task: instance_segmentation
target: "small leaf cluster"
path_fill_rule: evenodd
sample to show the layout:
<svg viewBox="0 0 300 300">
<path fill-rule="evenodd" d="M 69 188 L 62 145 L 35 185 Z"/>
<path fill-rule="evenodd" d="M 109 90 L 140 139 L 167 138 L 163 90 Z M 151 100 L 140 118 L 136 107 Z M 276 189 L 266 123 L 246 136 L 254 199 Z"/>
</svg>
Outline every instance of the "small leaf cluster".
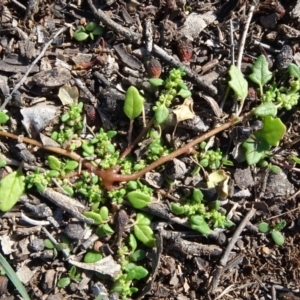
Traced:
<svg viewBox="0 0 300 300">
<path fill-rule="evenodd" d="M 79 102 L 78 104 L 71 104 L 68 112 L 64 113 L 61 117 L 61 122 L 63 123 L 61 127 L 60 131 L 53 131 L 51 135 L 51 138 L 57 142 L 61 144 L 77 136 L 76 134 L 80 133 L 83 128 L 83 102 Z M 70 146 L 70 150 L 75 150 L 76 146 L 71 144 Z"/>
<path fill-rule="evenodd" d="M 36 187 L 38 191 L 42 191 L 48 186 L 52 184 L 52 178 L 56 178 L 58 182 L 62 187 L 68 195 L 73 196 L 74 192 L 67 179 L 60 179 L 65 175 L 75 170 L 78 166 L 78 162 L 71 160 L 66 160 L 66 162 L 63 162 L 56 157 L 49 155 L 48 158 L 48 163 L 51 170 L 41 173 L 38 168 L 32 173 L 27 175 L 25 181 L 28 188 Z"/>
<path fill-rule="evenodd" d="M 116 150 L 114 145 L 111 140 L 117 133 L 116 131 L 110 131 L 106 132 L 100 127 L 99 133 L 94 136 L 92 140 L 88 141 L 84 141 L 82 144 L 83 156 L 88 157 L 95 155 L 101 159 L 99 165 L 104 169 L 114 166 L 119 162 L 119 152 Z"/>
<path fill-rule="evenodd" d="M 146 256 L 145 251 L 141 249 L 137 249 L 137 241 L 134 236 L 135 235 L 129 234 L 129 247 L 125 246 L 119 249 L 118 254 L 120 258 L 119 260 L 121 265 L 121 269 L 122 271 L 114 283 L 111 292 L 117 292 L 121 297 L 121 299 L 125 300 L 132 296 L 132 294 L 137 292 L 139 288 L 132 286 L 133 282 L 137 280 L 140 280 L 146 277 L 149 273 L 147 269 L 140 265 L 135 264 L 138 262 L 142 262 Z"/>
<path fill-rule="evenodd" d="M 77 192 L 81 193 L 83 195 L 87 198 L 89 202 L 99 203 L 99 202 L 103 201 L 103 196 L 102 198 L 103 190 L 100 185 L 98 176 L 88 173 L 90 172 L 83 171 L 81 174 L 80 179 L 73 185 Z"/>
<path fill-rule="evenodd" d="M 171 104 L 173 99 L 177 96 L 181 96 L 182 98 L 186 98 L 191 96 L 191 92 L 189 90 L 187 86 L 183 81 L 182 77 L 186 75 L 184 71 L 180 66 L 180 68 L 171 70 L 167 79 L 163 80 L 160 78 L 153 78 L 149 79 L 150 83 L 155 86 L 161 86 L 164 88 L 161 92 L 158 100 L 153 108 L 155 112 L 155 119 L 158 124 L 163 123 L 168 117 L 169 113 L 168 108 Z"/>
<path fill-rule="evenodd" d="M 207 167 L 211 169 L 212 170 L 218 169 L 221 166 L 222 162 L 223 155 L 220 149 L 219 148 L 215 150 L 208 150 L 204 152 L 200 152 L 198 156 L 200 165 L 205 168 Z"/>
<path fill-rule="evenodd" d="M 93 41 L 95 35 L 97 36 L 101 36 L 103 33 L 103 27 L 99 26 L 96 22 L 90 22 L 85 26 L 83 26 L 76 30 L 73 37 L 78 41 L 84 41 L 88 39 L 89 36 Z"/>
<path fill-rule="evenodd" d="M 269 223 L 265 222 L 261 222 L 258 226 L 259 231 L 263 233 L 269 233 L 276 244 L 280 246 L 284 244 L 284 237 L 281 233 L 280 231 L 286 226 L 286 224 L 285 220 L 282 220 L 274 226 L 271 226 Z"/>
<path fill-rule="evenodd" d="M 72 280 L 76 282 L 79 282 L 82 278 L 80 273 L 77 273 L 77 270 L 75 266 L 72 266 L 68 274 L 68 276 L 60 278 L 57 283 L 57 286 L 60 288 L 65 288 L 71 284 Z"/>
<path fill-rule="evenodd" d="M 111 235 L 115 232 L 114 231 L 107 222 L 110 220 L 108 207 L 104 206 L 103 206 L 99 209 L 95 207 L 90 211 L 87 211 L 83 213 L 85 216 L 94 220 L 94 224 L 98 225 L 98 227 L 96 230 L 96 234 L 100 237 L 104 236 L 105 235 Z"/>
<path fill-rule="evenodd" d="M 188 216 L 191 228 L 201 233 L 206 235 L 210 234 L 211 228 L 229 228 L 234 224 L 226 218 L 225 213 L 219 211 L 220 206 L 220 202 L 217 201 L 210 203 L 210 206 L 206 205 L 202 202 L 203 200 L 203 196 L 202 192 L 198 189 L 194 189 L 191 198 L 186 199 L 183 204 L 173 203 L 171 205 L 171 210 L 174 214 Z"/>
</svg>

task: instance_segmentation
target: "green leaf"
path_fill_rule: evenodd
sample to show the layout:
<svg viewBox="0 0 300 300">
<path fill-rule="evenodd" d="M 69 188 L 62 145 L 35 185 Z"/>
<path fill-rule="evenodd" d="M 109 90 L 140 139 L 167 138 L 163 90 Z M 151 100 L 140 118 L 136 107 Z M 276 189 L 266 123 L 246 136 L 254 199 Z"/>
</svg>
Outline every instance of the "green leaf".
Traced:
<svg viewBox="0 0 300 300">
<path fill-rule="evenodd" d="M 280 174 L 282 171 L 282 169 L 278 166 L 274 165 L 270 164 L 272 165 L 269 165 L 269 170 L 274 173 L 276 174 Z"/>
<path fill-rule="evenodd" d="M 151 222 L 151 218 L 146 214 L 142 213 L 137 213 L 137 218 L 136 222 L 134 226 L 134 233 L 137 239 L 139 240 L 147 246 L 150 247 L 154 247 L 155 245 L 155 237 L 153 232 L 150 226 Z"/>
<path fill-rule="evenodd" d="M 295 64 L 291 63 L 288 67 L 288 71 L 290 75 L 291 76 L 296 77 L 294 78 L 300 79 L 300 68 Z"/>
<path fill-rule="evenodd" d="M 23 174 L 21 169 L 18 169 L 18 170 L 11 173 L 5 177 L 0 181 L 0 210 L 4 212 L 6 212 L 10 210 L 17 202 L 21 196 L 25 193 L 25 177 Z"/>
<path fill-rule="evenodd" d="M 133 234 L 130 234 L 129 237 L 129 243 L 128 241 L 130 248 L 131 246 L 132 251 L 135 251 L 137 247 L 137 243 L 136 239 Z"/>
<path fill-rule="evenodd" d="M 254 134 L 256 138 L 260 140 L 260 136 L 261 137 L 266 140 L 268 144 L 273 146 L 277 146 L 279 142 L 282 138 L 284 135 L 286 131 L 286 127 L 279 118 L 273 118 L 272 116 L 268 116 L 263 119 L 263 128 L 259 130 Z"/>
<path fill-rule="evenodd" d="M 263 233 L 266 233 L 270 231 L 270 226 L 269 224 L 265 222 L 262 222 L 258 224 L 258 230 Z"/>
<path fill-rule="evenodd" d="M 300 164 L 300 158 L 299 158 L 295 156 L 289 156 L 289 160 L 290 159 L 297 163 L 298 164 Z"/>
<path fill-rule="evenodd" d="M 85 27 L 86 31 L 88 31 L 92 32 L 98 25 L 96 22 L 89 22 Z"/>
<path fill-rule="evenodd" d="M 102 259 L 102 255 L 101 253 L 94 250 L 90 250 L 85 254 L 84 258 L 84 262 L 87 263 L 94 263 Z"/>
<path fill-rule="evenodd" d="M 286 222 L 287 221 L 284 220 L 280 221 L 276 226 L 275 225 L 273 229 L 276 231 L 280 231 L 286 226 Z"/>
<path fill-rule="evenodd" d="M 72 187 L 70 186 L 64 186 L 63 189 L 71 198 L 74 194 L 74 191 Z"/>
<path fill-rule="evenodd" d="M 71 160 L 67 160 L 67 161 L 64 166 L 64 169 L 69 172 L 74 171 L 78 166 L 79 165 L 78 162 Z"/>
<path fill-rule="evenodd" d="M 129 119 L 132 120 L 139 116 L 141 113 L 143 109 L 144 102 L 144 98 L 140 95 L 139 91 L 133 86 L 130 86 L 127 90 L 124 103 L 124 107 L 123 108 L 124 112 Z"/>
<path fill-rule="evenodd" d="M 82 41 L 86 40 L 89 36 L 88 34 L 84 32 L 80 29 L 76 31 L 75 32 L 73 37 L 78 41 Z"/>
<path fill-rule="evenodd" d="M 99 35 L 102 36 L 103 34 L 104 28 L 100 26 L 97 26 L 93 31 L 92 33 L 95 35 Z"/>
<path fill-rule="evenodd" d="M 108 219 L 109 211 L 107 207 L 105 206 L 101 207 L 101 208 L 99 213 L 101 217 L 104 222 Z"/>
<path fill-rule="evenodd" d="M 245 150 L 245 155 L 248 165 L 254 165 L 258 163 L 259 161 L 265 157 L 266 151 L 268 151 L 270 147 L 266 140 L 262 137 L 257 137 L 257 141 L 251 138 L 247 139 L 242 145 L 242 146 Z"/>
<path fill-rule="evenodd" d="M 133 252 L 130 256 L 130 260 L 134 262 L 136 262 L 144 259 L 146 255 L 146 252 L 143 250 L 141 249 L 136 250 L 134 253 Z"/>
<path fill-rule="evenodd" d="M 151 196 L 138 191 L 132 191 L 127 194 L 128 199 L 134 208 L 140 209 L 146 207 L 151 201 Z"/>
<path fill-rule="evenodd" d="M 185 213 L 185 211 L 184 207 L 179 204 L 175 203 L 171 203 L 171 210 L 173 214 L 180 215 Z"/>
<path fill-rule="evenodd" d="M 6 159 L 2 158 L 0 158 L 0 168 L 1 168 L 7 165 L 7 163 Z"/>
<path fill-rule="evenodd" d="M 50 239 L 45 239 L 44 242 L 44 246 L 48 249 L 54 249 L 55 247 L 55 246 Z"/>
<path fill-rule="evenodd" d="M 56 157 L 51 155 L 49 156 L 48 157 L 48 163 L 51 170 L 57 170 L 57 171 L 61 170 L 61 165 L 62 165 L 61 161 Z"/>
<path fill-rule="evenodd" d="M 257 116 L 262 117 L 271 116 L 275 117 L 277 114 L 277 109 L 276 105 L 275 105 L 271 102 L 266 102 L 259 105 L 259 106 L 254 109 L 254 114 Z"/>
<path fill-rule="evenodd" d="M 93 39 L 94 41 L 94 36 L 92 32 L 90 32 L 89 35 L 92 41 Z"/>
<path fill-rule="evenodd" d="M 280 246 L 283 245 L 285 240 L 283 235 L 278 231 L 272 231 L 271 234 L 273 240 L 276 244 Z"/>
<path fill-rule="evenodd" d="M 165 105 L 161 105 L 159 106 L 158 106 L 156 111 L 155 112 L 155 119 L 158 124 L 162 124 L 165 120 L 166 121 L 169 115 L 169 111 L 167 107 Z"/>
<path fill-rule="evenodd" d="M 198 189 L 194 189 L 193 192 L 192 196 L 193 200 L 194 200 L 200 203 L 203 199 L 203 197 L 204 197 L 202 192 L 200 192 L 202 191 Z"/>
<path fill-rule="evenodd" d="M 57 282 L 57 286 L 61 288 L 64 288 L 68 286 L 69 284 L 70 286 L 71 280 L 69 277 L 64 277 L 62 278 Z"/>
<path fill-rule="evenodd" d="M 5 113 L 1 111 L 0 112 L 0 124 L 4 124 L 5 123 L 9 120 L 9 116 Z"/>
<path fill-rule="evenodd" d="M 134 271 L 135 275 L 134 275 L 133 279 L 139 280 L 147 276 L 149 272 L 147 272 L 149 271 L 141 266 L 138 266 L 134 264 L 130 263 L 128 265 L 127 263 L 126 269 L 133 271 Z"/>
<path fill-rule="evenodd" d="M 112 235 L 114 232 L 114 230 L 108 225 L 110 224 L 105 224 L 101 226 L 102 231 L 106 234 Z"/>
<path fill-rule="evenodd" d="M 252 81 L 256 83 L 261 87 L 263 86 L 272 79 L 273 74 L 269 70 L 269 65 L 267 60 L 265 56 L 264 55 L 260 55 L 255 62 L 252 68 L 252 74 L 249 75 L 249 77 Z"/>
<path fill-rule="evenodd" d="M 236 66 L 232 65 L 229 70 L 229 74 L 231 78 L 230 82 L 229 80 L 229 85 L 233 90 L 234 91 L 237 98 L 243 101 L 247 97 L 248 93 L 248 84 L 242 73 Z"/>
<path fill-rule="evenodd" d="M 24 300 L 30 300 L 30 297 L 27 292 L 24 286 L 20 280 L 15 272 L 2 254 L 0 254 L 0 264 L 1 266 L 4 270 L 7 276 L 13 284 L 20 294 Z"/>
<path fill-rule="evenodd" d="M 95 224 L 97 225 L 98 223 L 98 225 L 103 223 L 103 219 L 102 219 L 100 214 L 95 212 L 89 211 L 85 211 L 87 212 L 83 212 L 83 215 L 87 217 L 88 218 L 93 219 Z"/>
<path fill-rule="evenodd" d="M 189 220 L 190 224 L 191 224 L 191 228 L 205 235 L 207 235 L 211 233 L 211 229 L 209 227 L 207 223 L 202 215 L 192 215 Z"/>
<path fill-rule="evenodd" d="M 70 277 L 73 278 L 76 276 L 76 271 L 77 271 L 75 266 L 72 266 L 69 272 Z"/>
<path fill-rule="evenodd" d="M 184 89 L 180 89 L 180 91 L 176 94 L 179 96 L 180 96 L 185 99 L 186 98 L 191 97 L 192 93 L 188 90 Z"/>
<path fill-rule="evenodd" d="M 164 82 L 161 78 L 151 78 L 147 80 L 151 83 L 149 84 L 152 84 L 154 86 L 159 87 L 157 86 L 161 86 L 165 83 Z"/>
<path fill-rule="evenodd" d="M 82 144 L 82 148 L 87 155 L 88 156 L 90 156 L 94 154 L 94 146 L 89 144 L 90 143 L 84 142 Z"/>
</svg>

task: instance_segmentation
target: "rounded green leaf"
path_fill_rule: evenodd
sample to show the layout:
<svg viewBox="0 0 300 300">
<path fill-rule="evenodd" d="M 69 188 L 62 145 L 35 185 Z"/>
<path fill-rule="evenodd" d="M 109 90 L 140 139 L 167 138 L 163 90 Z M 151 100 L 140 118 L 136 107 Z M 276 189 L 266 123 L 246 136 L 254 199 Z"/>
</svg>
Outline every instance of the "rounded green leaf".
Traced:
<svg viewBox="0 0 300 300">
<path fill-rule="evenodd" d="M 290 75 L 291 76 L 296 77 L 294 78 L 300 79 L 300 69 L 297 65 L 292 63 L 292 65 L 291 63 L 288 67 L 288 71 Z"/>
<path fill-rule="evenodd" d="M 64 168 L 65 170 L 71 172 L 69 171 L 74 171 L 78 166 L 78 162 L 72 160 L 68 160 L 65 164 Z"/>
<path fill-rule="evenodd" d="M 109 234 L 110 235 L 114 233 L 114 230 L 107 224 L 105 224 L 101 226 L 102 231 L 106 234 Z"/>
<path fill-rule="evenodd" d="M 141 266 L 133 266 L 135 267 L 130 270 L 133 270 L 135 273 L 134 279 L 139 280 L 146 277 L 147 276 L 149 272 L 146 270 L 148 269 L 146 269 Z"/>
<path fill-rule="evenodd" d="M 68 286 L 69 284 L 70 286 L 71 280 L 69 277 L 64 277 L 62 278 L 57 282 L 57 286 L 61 288 L 64 288 Z"/>
<path fill-rule="evenodd" d="M 59 171 L 61 168 L 62 163 L 61 162 L 57 157 L 51 155 L 49 156 L 48 157 L 48 163 L 51 170 L 55 170 Z"/>
<path fill-rule="evenodd" d="M 158 106 L 156 111 L 155 112 L 155 119 L 158 124 L 162 124 L 165 120 L 166 121 L 169 115 L 169 111 L 167 107 L 165 105 L 161 105 L 159 106 Z"/>
<path fill-rule="evenodd" d="M 211 230 L 205 220 L 203 216 L 199 215 L 194 215 L 189 218 L 190 225 L 191 223 L 191 228 L 205 235 L 207 235 L 211 233 Z"/>
<path fill-rule="evenodd" d="M 87 217 L 88 218 L 93 219 L 95 224 L 99 224 L 103 223 L 103 221 L 100 214 L 90 211 L 85 211 L 87 212 L 83 212 L 83 215 Z"/>
<path fill-rule="evenodd" d="M 144 244 L 149 247 L 154 247 L 155 245 L 155 237 L 153 232 L 150 226 L 146 225 L 136 224 L 134 226 L 134 233 L 137 239 L 141 241 Z"/>
<path fill-rule="evenodd" d="M 266 102 L 264 103 L 263 103 L 254 109 L 254 114 L 257 116 L 262 117 L 271 116 L 275 117 L 277 114 L 277 109 L 276 105 L 275 105 L 271 102 Z"/>
<path fill-rule="evenodd" d="M 9 116 L 5 113 L 1 111 L 0 112 L 0 124 L 4 124 L 5 123 L 9 120 Z"/>
<path fill-rule="evenodd" d="M 96 22 L 89 22 L 85 27 L 86 31 L 88 31 L 92 32 L 98 25 Z"/>
<path fill-rule="evenodd" d="M 147 80 L 151 83 L 149 84 L 152 84 L 154 86 L 162 86 L 164 82 L 162 79 L 158 78 L 151 78 Z"/>
<path fill-rule="evenodd" d="M 136 250 L 134 253 L 133 252 L 130 256 L 131 261 L 136 262 L 144 259 L 146 255 L 146 252 L 144 250 L 140 249 Z"/>
<path fill-rule="evenodd" d="M 180 96 L 185 99 L 186 98 L 191 97 L 191 95 L 192 95 L 190 91 L 185 89 L 180 89 L 180 91 L 176 94 L 179 96 Z"/>
<path fill-rule="evenodd" d="M 93 30 L 93 34 L 96 35 L 103 35 L 104 28 L 100 26 L 98 26 Z"/>
<path fill-rule="evenodd" d="M 82 41 L 86 40 L 89 36 L 87 33 L 83 32 L 80 30 L 77 31 L 76 30 L 73 37 L 78 41 Z"/>
<path fill-rule="evenodd" d="M 84 262 L 87 263 L 94 263 L 102 259 L 102 254 L 94 250 L 91 250 L 87 252 L 84 257 Z"/>
<path fill-rule="evenodd" d="M 133 234 L 130 234 L 129 237 L 129 246 L 131 247 L 132 251 L 136 251 L 135 250 L 137 247 L 137 243 L 136 239 Z"/>
<path fill-rule="evenodd" d="M 129 201 L 132 205 L 135 208 L 140 209 L 147 206 L 151 201 L 151 196 L 138 191 L 131 191 L 133 192 L 129 192 L 127 195 Z"/>
<path fill-rule="evenodd" d="M 283 245 L 285 240 L 282 234 L 278 231 L 272 231 L 271 234 L 273 240 L 276 244 L 280 246 Z"/>
<path fill-rule="evenodd" d="M 265 56 L 264 55 L 260 55 L 255 62 L 252 68 L 252 74 L 249 75 L 249 77 L 252 81 L 256 83 L 260 86 L 263 86 L 272 79 L 273 74 L 269 70 L 269 65 L 267 60 Z"/>
<path fill-rule="evenodd" d="M 109 211 L 107 207 L 106 206 L 102 206 L 104 207 L 101 207 L 100 212 L 99 212 L 103 221 L 106 221 L 108 219 Z"/>
<path fill-rule="evenodd" d="M 139 116 L 141 113 L 143 109 L 144 102 L 144 98 L 140 95 L 139 91 L 133 86 L 130 86 L 127 90 L 125 97 L 124 106 L 123 108 L 124 112 L 129 119 L 132 120 Z"/>
<path fill-rule="evenodd" d="M 261 136 L 257 137 L 257 141 L 251 138 L 247 139 L 242 145 L 242 146 L 245 150 L 245 155 L 248 165 L 254 165 L 258 163 L 259 161 L 265 157 L 265 152 L 269 150 L 270 147 L 266 140 Z"/>
<path fill-rule="evenodd" d="M 277 146 L 279 142 L 282 138 L 284 135 L 286 131 L 286 127 L 279 118 L 273 118 L 272 116 L 268 116 L 263 119 L 263 128 L 255 132 L 255 137 L 259 139 L 261 137 L 266 140 L 268 144 L 273 146 Z"/>
<path fill-rule="evenodd" d="M 233 90 L 238 99 L 239 100 L 245 100 L 248 94 L 248 83 L 244 77 L 242 73 L 236 66 L 232 65 L 231 66 L 229 70 L 229 74 L 231 78 L 230 82 L 229 80 L 229 85 Z"/>
<path fill-rule="evenodd" d="M 55 246 L 52 242 L 51 240 L 47 239 L 45 239 L 44 242 L 44 246 L 48 249 L 54 249 L 55 247 Z"/>
<path fill-rule="evenodd" d="M 23 174 L 21 169 L 18 169 L 18 170 L 11 173 L 5 177 L 0 181 L 0 210 L 4 212 L 6 212 L 10 210 L 18 201 L 21 196 L 25 193 L 25 177 Z"/>
<path fill-rule="evenodd" d="M 258 229 L 259 231 L 263 233 L 266 233 L 270 231 L 270 226 L 269 224 L 265 222 L 261 222 L 260 224 L 259 222 Z"/>
<path fill-rule="evenodd" d="M 194 189 L 193 192 L 192 196 L 193 200 L 198 201 L 196 202 L 201 202 L 203 199 L 203 192 L 202 194 L 201 190 L 197 189 Z"/>
<path fill-rule="evenodd" d="M 63 189 L 71 198 L 74 194 L 74 191 L 72 187 L 70 186 L 64 186 Z"/>
<path fill-rule="evenodd" d="M 180 215 L 185 213 L 185 211 L 184 207 L 183 207 L 179 204 L 175 203 L 171 203 L 171 209 L 172 213 L 177 214 L 175 215 Z"/>
</svg>

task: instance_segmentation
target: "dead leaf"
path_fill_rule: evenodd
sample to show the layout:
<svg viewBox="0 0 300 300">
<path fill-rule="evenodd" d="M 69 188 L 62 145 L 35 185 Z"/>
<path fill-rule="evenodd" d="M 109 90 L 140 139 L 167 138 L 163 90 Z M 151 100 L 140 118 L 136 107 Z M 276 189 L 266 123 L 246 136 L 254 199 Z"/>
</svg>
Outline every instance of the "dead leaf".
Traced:
<svg viewBox="0 0 300 300">
<path fill-rule="evenodd" d="M 207 187 L 210 188 L 219 187 L 219 196 L 220 200 L 222 200 L 227 199 L 229 191 L 228 193 L 229 188 L 228 186 L 228 182 L 230 178 L 225 172 L 224 170 L 218 170 L 213 172 L 208 176 Z"/>
<path fill-rule="evenodd" d="M 60 87 L 59 91 L 58 96 L 64 106 L 65 105 L 73 104 L 78 102 L 79 93 L 77 87 L 75 86 L 72 87 L 66 84 L 61 87 Z"/>
<path fill-rule="evenodd" d="M 193 110 L 193 99 L 190 97 L 185 99 L 183 104 L 174 109 L 173 112 L 176 116 L 177 121 L 178 123 L 185 120 L 192 119 L 195 117 L 195 114 Z"/>
<path fill-rule="evenodd" d="M 101 274 L 108 275 L 114 278 L 118 278 L 117 277 L 120 272 L 121 268 L 121 266 L 115 262 L 111 255 L 104 258 L 97 262 L 93 263 L 85 263 L 70 259 L 69 262 L 73 265 L 82 269 L 89 270 L 101 273 Z"/>
</svg>

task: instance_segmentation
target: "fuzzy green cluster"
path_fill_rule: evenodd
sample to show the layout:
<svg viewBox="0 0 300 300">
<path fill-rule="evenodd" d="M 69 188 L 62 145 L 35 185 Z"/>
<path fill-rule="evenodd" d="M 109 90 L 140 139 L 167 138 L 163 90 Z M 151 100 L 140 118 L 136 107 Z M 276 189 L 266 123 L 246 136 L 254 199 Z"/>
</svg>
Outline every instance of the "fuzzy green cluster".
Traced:
<svg viewBox="0 0 300 300">
<path fill-rule="evenodd" d="M 83 104 L 84 103 L 80 102 L 77 104 L 71 104 L 68 112 L 64 113 L 61 117 L 61 122 L 63 123 L 59 131 L 53 131 L 51 135 L 51 138 L 57 142 L 61 144 L 73 138 L 76 138 L 83 128 Z M 70 148 L 70 150 L 74 150 L 76 149 L 76 145 L 71 143 Z"/>
<path fill-rule="evenodd" d="M 202 202 L 203 200 L 203 196 L 202 192 L 198 189 L 194 189 L 191 198 L 186 199 L 183 204 L 173 203 L 171 205 L 171 209 L 174 214 L 179 215 L 184 215 L 188 217 L 192 229 L 196 230 L 203 234 L 209 234 L 211 231 L 210 227 L 217 228 L 227 228 L 233 225 L 231 221 L 226 218 L 225 213 L 219 212 L 220 205 L 219 201 L 217 201 L 210 203 L 210 207 Z"/>
<path fill-rule="evenodd" d="M 216 150 L 208 150 L 199 154 L 199 162 L 201 166 L 205 168 L 208 167 L 212 170 L 218 169 L 221 166 L 222 162 L 222 158 L 223 156 L 221 151 L 219 148 Z"/>
</svg>

